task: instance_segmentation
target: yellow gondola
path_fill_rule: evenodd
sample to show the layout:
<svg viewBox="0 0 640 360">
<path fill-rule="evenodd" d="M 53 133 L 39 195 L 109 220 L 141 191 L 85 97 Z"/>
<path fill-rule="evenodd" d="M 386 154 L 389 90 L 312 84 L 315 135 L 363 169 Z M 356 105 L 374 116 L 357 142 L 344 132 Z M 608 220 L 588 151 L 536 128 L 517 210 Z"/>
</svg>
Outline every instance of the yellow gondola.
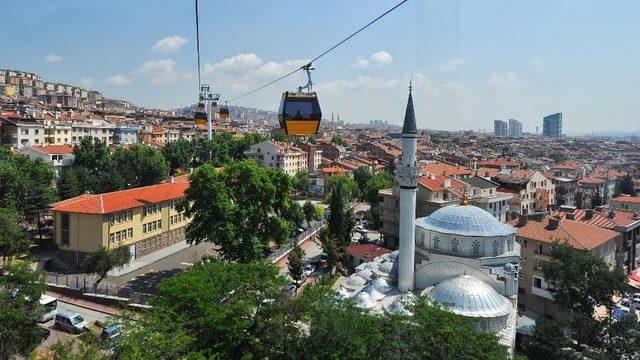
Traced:
<svg viewBox="0 0 640 360">
<path fill-rule="evenodd" d="M 310 92 L 306 93 L 300 92 L 285 92 L 282 96 L 278 114 L 281 127 L 287 135 L 307 136 L 317 134 L 322 116 L 321 110 L 317 96 L 315 92 Z"/>
<path fill-rule="evenodd" d="M 203 102 L 199 102 L 196 111 L 194 115 L 194 120 L 196 124 L 201 125 L 206 125 L 207 121 L 207 115 L 205 107 L 205 105 Z"/>
</svg>

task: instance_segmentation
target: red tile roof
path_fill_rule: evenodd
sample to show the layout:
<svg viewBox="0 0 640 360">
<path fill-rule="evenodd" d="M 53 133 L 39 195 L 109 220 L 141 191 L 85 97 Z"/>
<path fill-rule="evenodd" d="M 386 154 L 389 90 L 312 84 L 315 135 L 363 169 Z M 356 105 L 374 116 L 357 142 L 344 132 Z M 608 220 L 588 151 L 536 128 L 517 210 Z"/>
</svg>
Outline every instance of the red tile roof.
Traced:
<svg viewBox="0 0 640 360">
<path fill-rule="evenodd" d="M 467 186 L 463 183 L 447 176 L 443 175 L 433 174 L 426 174 L 420 178 L 419 183 L 427 188 L 432 191 L 439 191 L 447 189 L 452 189 L 450 190 L 459 189 Z M 449 187 L 445 187 L 444 183 L 447 179 L 451 182 Z M 429 176 L 433 175 L 434 179 Z"/>
<path fill-rule="evenodd" d="M 52 205 L 52 210 L 60 212 L 94 214 L 106 214 L 139 207 L 146 205 L 180 198 L 184 197 L 184 192 L 189 186 L 188 182 L 181 181 L 179 182 L 167 183 L 101 194 L 87 194 L 61 201 Z"/>
<path fill-rule="evenodd" d="M 365 258 L 372 259 L 377 257 L 391 252 L 391 250 L 383 247 L 381 247 L 375 244 L 361 244 L 357 245 L 353 245 L 346 248 L 346 254 L 350 254 L 360 258 Z"/>
<path fill-rule="evenodd" d="M 557 229 L 549 229 L 549 217 L 541 220 L 529 219 L 525 226 L 519 226 L 517 218 L 509 223 L 517 229 L 516 235 L 522 238 L 534 240 L 547 243 L 561 242 L 565 242 L 571 247 L 582 250 L 591 250 L 615 238 L 621 234 L 614 231 L 583 223 L 564 219 L 560 220 Z"/>
<path fill-rule="evenodd" d="M 582 164 L 572 161 L 565 161 L 567 162 L 558 163 L 551 165 L 551 169 L 568 170 L 577 170 L 582 168 Z"/>
<path fill-rule="evenodd" d="M 503 166 L 509 168 L 515 168 L 519 167 L 519 163 L 518 162 L 510 161 L 506 159 L 500 158 L 496 158 L 492 159 L 488 159 L 477 163 L 477 166 L 481 167 L 496 168 L 500 168 Z"/>
<path fill-rule="evenodd" d="M 598 177 L 586 176 L 585 176 L 578 180 L 579 185 L 580 184 L 601 184 L 606 182 L 606 180 Z"/>
<path fill-rule="evenodd" d="M 44 146 L 34 146 L 34 148 L 45 152 L 49 154 L 57 155 L 62 154 L 70 154 L 73 152 L 73 148 L 69 145 L 46 145 Z"/>
<path fill-rule="evenodd" d="M 633 203 L 640 204 L 640 197 L 624 196 L 619 196 L 621 197 L 613 198 L 609 201 L 611 201 L 626 203 Z"/>
<path fill-rule="evenodd" d="M 438 162 L 434 162 L 421 165 L 422 173 L 432 173 L 442 175 L 452 176 L 459 175 L 472 175 L 473 171 L 463 166 L 459 166 L 451 165 L 446 163 Z"/>
</svg>

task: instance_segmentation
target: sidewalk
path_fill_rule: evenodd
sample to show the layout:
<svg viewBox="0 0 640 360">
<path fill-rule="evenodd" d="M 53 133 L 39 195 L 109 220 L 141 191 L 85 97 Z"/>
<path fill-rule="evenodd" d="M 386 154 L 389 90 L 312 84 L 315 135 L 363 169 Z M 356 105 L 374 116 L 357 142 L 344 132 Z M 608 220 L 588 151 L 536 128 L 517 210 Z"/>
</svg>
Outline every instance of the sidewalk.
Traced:
<svg viewBox="0 0 640 360">
<path fill-rule="evenodd" d="M 57 292 L 49 290 L 45 292 L 46 295 L 54 297 L 60 301 L 78 306 L 84 308 L 111 315 L 119 315 L 123 312 L 116 308 L 105 305 L 95 303 L 85 300 L 75 298 L 65 295 L 61 294 Z"/>
<path fill-rule="evenodd" d="M 157 261 L 164 258 L 190 247 L 190 245 L 184 242 L 177 243 L 144 256 L 134 259 L 130 263 L 126 265 L 121 268 L 113 269 L 107 273 L 108 275 L 114 277 L 118 277 L 132 272 Z"/>
</svg>

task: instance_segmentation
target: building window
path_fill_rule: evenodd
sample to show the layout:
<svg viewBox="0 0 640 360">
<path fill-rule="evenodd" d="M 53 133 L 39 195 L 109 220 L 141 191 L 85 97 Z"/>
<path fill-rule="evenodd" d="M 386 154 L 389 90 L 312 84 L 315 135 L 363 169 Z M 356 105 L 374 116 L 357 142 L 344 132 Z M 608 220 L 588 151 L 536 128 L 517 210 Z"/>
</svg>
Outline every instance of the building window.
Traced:
<svg viewBox="0 0 640 360">
<path fill-rule="evenodd" d="M 70 242 L 70 221 L 69 214 L 65 213 L 64 213 L 62 214 L 61 215 L 61 244 L 65 246 L 69 246 Z"/>
<path fill-rule="evenodd" d="M 472 244 L 473 248 L 473 254 L 475 255 L 479 255 L 480 253 L 480 244 L 478 240 L 474 240 Z"/>
<path fill-rule="evenodd" d="M 498 240 L 494 240 L 492 244 L 493 251 L 493 255 L 496 256 L 499 254 L 500 242 Z"/>
<path fill-rule="evenodd" d="M 433 239 L 433 248 L 437 250 L 438 248 L 439 250 L 439 246 L 440 240 L 438 236 L 435 236 Z"/>
<path fill-rule="evenodd" d="M 542 280 L 540 278 L 534 277 L 533 280 L 533 286 L 537 288 L 542 289 Z"/>
<path fill-rule="evenodd" d="M 541 244 L 539 244 L 536 251 L 539 254 L 543 254 L 543 245 Z"/>
<path fill-rule="evenodd" d="M 451 240 L 451 251 L 455 253 L 457 253 L 458 252 L 459 240 L 458 240 L 454 238 L 454 239 Z"/>
<path fill-rule="evenodd" d="M 513 242 L 514 242 L 513 238 L 509 238 L 507 241 L 507 251 L 509 252 L 513 251 Z"/>
</svg>

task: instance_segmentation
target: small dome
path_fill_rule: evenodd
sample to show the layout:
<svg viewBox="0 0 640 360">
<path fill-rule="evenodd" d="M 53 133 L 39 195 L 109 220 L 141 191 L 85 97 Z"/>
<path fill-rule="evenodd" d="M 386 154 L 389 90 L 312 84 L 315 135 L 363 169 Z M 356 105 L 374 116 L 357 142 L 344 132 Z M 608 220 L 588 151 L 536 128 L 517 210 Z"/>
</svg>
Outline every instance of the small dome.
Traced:
<svg viewBox="0 0 640 360">
<path fill-rule="evenodd" d="M 454 205 L 441 208 L 437 210 L 430 215 L 416 220 L 416 225 L 422 228 L 443 233 L 470 236 L 506 236 L 514 234 L 516 230 L 511 226 L 501 222 L 485 210 L 474 206 L 462 205 Z"/>
<path fill-rule="evenodd" d="M 365 280 L 370 280 L 372 277 L 373 273 L 372 271 L 368 269 L 364 269 L 357 272 L 357 275 Z"/>
<path fill-rule="evenodd" d="M 385 295 L 383 294 L 374 287 L 370 285 L 368 285 L 368 286 L 364 288 L 363 292 L 367 293 L 371 298 L 371 299 L 375 301 L 379 301 L 385 298 Z"/>
<path fill-rule="evenodd" d="M 371 309 L 375 307 L 376 306 L 376 302 L 370 297 L 370 295 L 365 292 L 359 292 L 353 299 L 354 303 L 355 301 L 355 306 L 365 309 Z"/>
<path fill-rule="evenodd" d="M 498 293 L 489 285 L 475 277 L 464 274 L 444 280 L 431 289 L 427 294 L 431 301 L 438 303 L 456 314 L 468 317 L 481 318 L 491 318 L 505 316 L 511 311 L 512 305 L 510 301 Z"/>
<path fill-rule="evenodd" d="M 506 272 L 514 272 L 516 271 L 516 267 L 511 263 L 507 263 L 503 266 L 503 270 Z"/>
<path fill-rule="evenodd" d="M 341 285 L 346 288 L 349 289 L 354 290 L 359 288 L 363 286 L 366 282 L 362 277 L 355 275 L 351 275 L 350 277 L 343 281 Z"/>
<path fill-rule="evenodd" d="M 388 261 L 379 265 L 378 270 L 377 268 L 376 272 L 378 275 L 385 276 L 391 278 L 397 278 L 399 269 L 398 268 L 398 262 L 396 261 Z"/>
<path fill-rule="evenodd" d="M 392 287 L 388 285 L 387 281 L 381 278 L 376 278 L 371 282 L 371 286 L 372 286 L 377 290 L 382 293 L 387 293 L 392 290 Z"/>
</svg>

